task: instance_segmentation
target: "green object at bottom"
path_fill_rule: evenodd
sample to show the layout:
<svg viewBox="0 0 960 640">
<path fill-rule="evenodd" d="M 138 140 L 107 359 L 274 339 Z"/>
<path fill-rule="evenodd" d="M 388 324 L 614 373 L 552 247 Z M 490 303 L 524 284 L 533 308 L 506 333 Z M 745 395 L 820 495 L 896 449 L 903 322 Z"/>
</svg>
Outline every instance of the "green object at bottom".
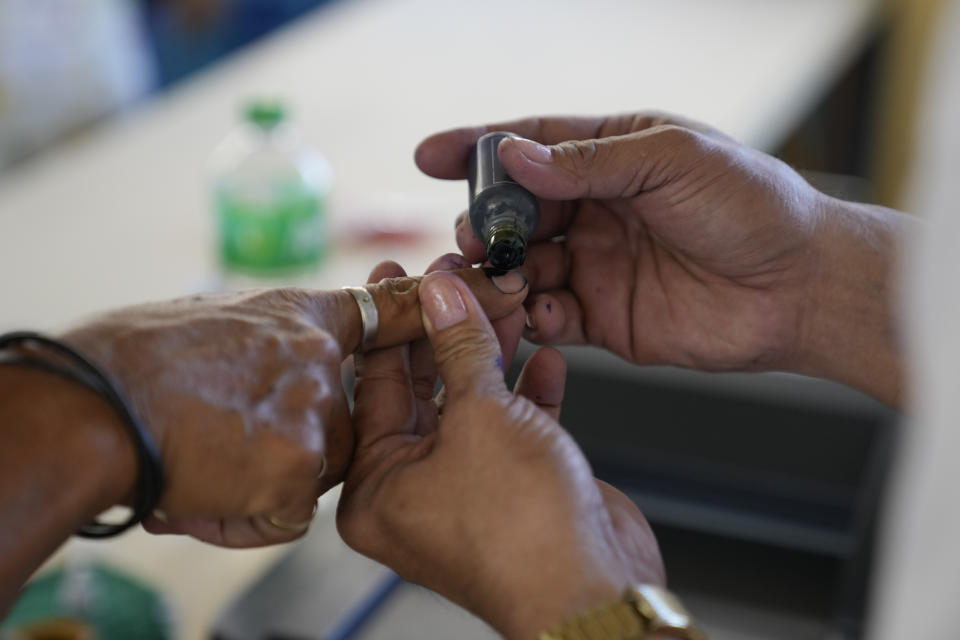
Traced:
<svg viewBox="0 0 960 640">
<path fill-rule="evenodd" d="M 277 273 L 291 271 L 316 264 L 326 251 L 324 201 L 314 193 L 304 190 L 291 193 L 269 205 L 256 205 L 243 202 L 226 192 L 221 192 L 217 197 L 220 231 L 221 258 L 225 266 L 243 271 L 263 273 Z"/>
<path fill-rule="evenodd" d="M 0 635 L 47 621 L 66 618 L 83 622 L 94 630 L 98 640 L 168 640 L 173 638 L 170 612 L 166 603 L 158 593 L 136 580 L 118 571 L 100 564 L 84 564 L 50 572 L 37 578 L 27 585 L 7 617 L 0 626 Z"/>
</svg>

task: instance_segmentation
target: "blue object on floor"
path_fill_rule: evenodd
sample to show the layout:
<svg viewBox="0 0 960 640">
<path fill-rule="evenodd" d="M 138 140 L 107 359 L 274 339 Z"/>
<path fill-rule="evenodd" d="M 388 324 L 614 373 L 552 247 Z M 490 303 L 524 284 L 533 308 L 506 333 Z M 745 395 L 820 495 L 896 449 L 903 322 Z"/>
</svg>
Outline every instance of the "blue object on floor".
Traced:
<svg viewBox="0 0 960 640">
<path fill-rule="evenodd" d="M 339 619 L 335 627 L 324 636 L 323 640 L 351 640 L 356 637 L 358 633 L 374 616 L 379 609 L 400 585 L 404 583 L 403 579 L 392 572 L 386 576 L 359 602 Z"/>
</svg>

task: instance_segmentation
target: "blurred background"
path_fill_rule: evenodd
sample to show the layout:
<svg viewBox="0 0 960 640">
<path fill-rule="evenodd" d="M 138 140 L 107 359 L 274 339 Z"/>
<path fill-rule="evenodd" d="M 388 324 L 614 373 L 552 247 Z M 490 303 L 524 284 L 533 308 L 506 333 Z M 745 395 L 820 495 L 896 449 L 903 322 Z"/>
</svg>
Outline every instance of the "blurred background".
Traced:
<svg viewBox="0 0 960 640">
<path fill-rule="evenodd" d="M 0 7 L 0 41 L 2 48 L 2 111 L 1 165 L 9 165 L 32 157 L 60 141 L 168 89 L 193 74 L 324 3 L 329 0 L 89 0 L 61 1 L 5 0 Z"/>
<path fill-rule="evenodd" d="M 949 0 L 515 0 L 0 0 L 0 328 L 56 329 L 98 310 L 141 301 L 228 288 L 290 284 L 330 288 L 361 282 L 377 261 L 392 257 L 415 273 L 454 246 L 451 222 L 466 205 L 465 184 L 434 181 L 416 172 L 411 155 L 419 139 L 442 128 L 541 114 L 600 114 L 657 108 L 703 120 L 790 163 L 830 194 L 922 212 L 926 196 L 952 177 L 952 167 L 930 168 L 943 154 L 922 115 L 943 108 L 960 88 L 944 85 L 942 69 L 957 61 L 947 31 L 960 23 L 960 10 Z M 895 444 L 898 416 L 854 391 L 823 381 L 782 374 L 707 375 L 663 368 L 635 368 L 590 349 L 567 349 L 571 372 L 563 422 L 584 447 L 599 476 L 629 492 L 656 526 L 674 587 L 715 638 L 862 638 L 877 513 Z M 44 568 L 0 633 L 64 614 L 78 625 L 53 637 L 260 638 L 491 638 L 482 622 L 346 550 L 333 528 L 329 495 L 308 538 L 287 548 L 238 552 L 136 533 L 105 545 L 73 540 Z M 127 595 L 126 618 L 117 618 L 117 593 Z"/>
</svg>

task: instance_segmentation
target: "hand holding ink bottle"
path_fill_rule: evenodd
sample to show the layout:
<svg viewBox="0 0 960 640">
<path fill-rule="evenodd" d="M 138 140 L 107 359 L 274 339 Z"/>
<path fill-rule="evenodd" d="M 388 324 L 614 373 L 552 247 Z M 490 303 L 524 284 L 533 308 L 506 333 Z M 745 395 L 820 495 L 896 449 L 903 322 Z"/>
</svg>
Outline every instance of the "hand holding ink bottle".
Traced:
<svg viewBox="0 0 960 640">
<path fill-rule="evenodd" d="M 537 199 L 526 189 L 512 179 L 501 164 L 498 154 L 498 146 L 503 139 L 517 135 L 507 132 L 492 132 L 480 137 L 470 157 L 468 173 L 469 189 L 469 219 L 474 232 L 484 245 L 489 260 L 495 271 L 504 272 L 520 267 L 525 261 L 527 242 L 539 222 L 539 209 Z"/>
</svg>

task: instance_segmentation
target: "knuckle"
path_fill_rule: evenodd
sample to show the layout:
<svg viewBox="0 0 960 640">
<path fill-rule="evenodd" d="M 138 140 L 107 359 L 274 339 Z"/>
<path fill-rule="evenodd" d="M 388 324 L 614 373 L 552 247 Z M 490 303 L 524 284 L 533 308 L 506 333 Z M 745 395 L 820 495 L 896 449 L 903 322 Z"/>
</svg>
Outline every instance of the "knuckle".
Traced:
<svg viewBox="0 0 960 640">
<path fill-rule="evenodd" d="M 265 291 L 266 299 L 278 305 L 295 309 L 300 309 L 308 306 L 312 299 L 312 297 L 307 290 L 301 288 L 291 287 L 285 287 Z"/>
<path fill-rule="evenodd" d="M 252 498 L 251 511 L 255 513 L 272 513 L 288 509 L 300 508 L 303 504 L 309 504 L 317 498 L 319 484 L 318 475 L 319 465 L 302 461 L 291 462 L 290 466 L 272 477 L 268 486 L 263 488 Z"/>
<path fill-rule="evenodd" d="M 402 276 L 402 277 L 385 278 L 376 285 L 381 288 L 383 292 L 389 295 L 396 295 L 409 293 L 417 287 L 421 278 L 417 277 Z"/>
<path fill-rule="evenodd" d="M 288 489 L 305 484 L 309 486 L 311 480 L 318 477 L 323 465 L 323 456 L 325 449 L 325 437 L 323 431 L 312 425 L 300 425 L 297 435 L 279 434 L 274 438 L 274 447 L 265 448 L 262 454 L 271 456 L 270 465 L 278 486 L 283 486 Z"/>
<path fill-rule="evenodd" d="M 324 440 L 321 432 L 315 437 L 311 438 L 309 442 L 299 447 L 292 459 L 290 465 L 291 476 L 296 479 L 318 476 L 323 464 L 322 461 L 322 456 L 324 449 Z"/>
<path fill-rule="evenodd" d="M 340 362 L 342 359 L 342 353 L 340 345 L 333 335 L 324 331 L 317 331 L 311 337 L 316 359 L 326 362 Z"/>
<path fill-rule="evenodd" d="M 595 139 L 588 139 L 589 140 L 566 141 L 554 146 L 554 152 L 559 160 L 576 172 L 582 171 L 582 167 L 589 166 L 597 157 L 600 147 L 599 142 Z"/>
<path fill-rule="evenodd" d="M 259 347 L 266 350 L 269 354 L 278 354 L 282 349 L 282 345 L 283 341 L 280 335 L 274 332 L 263 332 L 258 338 Z"/>
<path fill-rule="evenodd" d="M 467 327 L 462 329 L 448 339 L 434 345 L 435 359 L 439 362 L 443 363 L 462 360 L 472 360 L 489 357 L 494 360 L 499 354 L 499 350 L 493 338 L 485 329 L 478 327 Z"/>
<path fill-rule="evenodd" d="M 386 278 L 371 288 L 381 319 L 400 317 L 416 308 L 418 304 L 417 291 L 419 284 L 420 278 L 407 277 Z"/>
<path fill-rule="evenodd" d="M 636 132 L 654 128 L 663 127 L 669 125 L 674 122 L 674 118 L 669 114 L 663 111 L 657 110 L 648 110 L 642 112 L 636 113 L 629 117 L 629 126 L 624 129 L 630 132 Z"/>
<path fill-rule="evenodd" d="M 272 482 L 270 486 L 265 487 L 256 494 L 251 501 L 249 512 L 256 513 L 271 513 L 286 506 L 291 501 L 291 492 L 288 482 L 278 478 L 279 481 Z"/>
<path fill-rule="evenodd" d="M 336 338 L 325 330 L 319 329 L 305 321 L 301 321 L 287 333 L 286 340 L 279 339 L 277 346 L 278 350 L 285 341 L 289 349 L 289 355 L 295 356 L 298 361 L 305 363 L 319 363 L 327 365 L 339 364 L 343 360 L 341 348 Z M 326 374 L 321 377 L 326 378 Z"/>
<path fill-rule="evenodd" d="M 616 145 L 608 138 L 602 139 L 591 139 L 563 142 L 553 148 L 557 164 L 567 173 L 578 193 L 591 198 L 593 191 L 591 176 L 596 173 L 597 167 L 609 162 Z"/>
<path fill-rule="evenodd" d="M 704 142 L 703 136 L 691 129 L 673 124 L 664 124 L 657 127 L 657 133 L 666 145 L 688 149 L 702 146 Z"/>
<path fill-rule="evenodd" d="M 252 306 L 273 312 L 295 310 L 301 307 L 303 301 L 302 290 L 287 288 L 277 288 L 275 289 L 263 289 L 251 291 L 246 295 L 240 294 L 234 303 L 239 306 Z"/>
</svg>

